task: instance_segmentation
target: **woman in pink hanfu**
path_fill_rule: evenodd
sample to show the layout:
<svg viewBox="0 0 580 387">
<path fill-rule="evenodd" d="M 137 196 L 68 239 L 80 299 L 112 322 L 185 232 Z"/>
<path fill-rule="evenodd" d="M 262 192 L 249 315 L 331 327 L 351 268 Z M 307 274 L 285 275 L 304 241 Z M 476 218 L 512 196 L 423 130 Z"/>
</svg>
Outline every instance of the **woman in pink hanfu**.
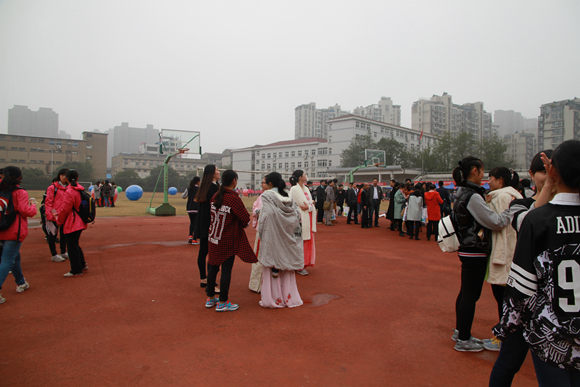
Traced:
<svg viewBox="0 0 580 387">
<path fill-rule="evenodd" d="M 264 178 L 269 189 L 262 194 L 262 209 L 258 219 L 259 253 L 258 259 L 263 266 L 262 276 L 261 297 L 260 306 L 268 308 L 298 307 L 303 304 L 296 283 L 295 272 L 302 269 L 304 265 L 303 244 L 300 223 L 300 212 L 295 202 L 288 196 L 285 183 L 278 172 L 272 172 Z"/>
<path fill-rule="evenodd" d="M 315 263 L 315 251 L 314 232 L 316 232 L 316 210 L 313 199 L 308 188 L 304 185 L 308 179 L 306 174 L 301 170 L 295 170 L 289 180 L 293 187 L 290 190 L 290 196 L 297 204 L 300 209 L 304 256 L 304 268 L 296 273 L 303 275 L 309 275 L 305 267 L 313 267 Z"/>
</svg>

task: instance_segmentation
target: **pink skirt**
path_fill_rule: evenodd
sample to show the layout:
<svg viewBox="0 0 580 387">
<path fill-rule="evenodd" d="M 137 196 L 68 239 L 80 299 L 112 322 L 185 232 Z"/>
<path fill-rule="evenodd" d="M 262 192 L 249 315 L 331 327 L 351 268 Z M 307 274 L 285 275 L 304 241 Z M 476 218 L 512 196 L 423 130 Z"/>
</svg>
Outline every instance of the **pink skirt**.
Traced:
<svg viewBox="0 0 580 387">
<path fill-rule="evenodd" d="M 311 267 L 315 265 L 315 249 L 314 234 L 311 226 L 310 235 L 310 240 L 303 240 L 304 258 L 304 267 Z M 309 213 L 310 219 L 312 225 L 312 213 Z"/>
<path fill-rule="evenodd" d="M 294 271 L 279 271 L 279 278 L 273 278 L 271 268 L 263 267 L 262 275 L 261 296 L 260 306 L 267 308 L 278 308 L 289 307 L 291 308 L 301 306 L 303 303 L 297 288 Z"/>
</svg>

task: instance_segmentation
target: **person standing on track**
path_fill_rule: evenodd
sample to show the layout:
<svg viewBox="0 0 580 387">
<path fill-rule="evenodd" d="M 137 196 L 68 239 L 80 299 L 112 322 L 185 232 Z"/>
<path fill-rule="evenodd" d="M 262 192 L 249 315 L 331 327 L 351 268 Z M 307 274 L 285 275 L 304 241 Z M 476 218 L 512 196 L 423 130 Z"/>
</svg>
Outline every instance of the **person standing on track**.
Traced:
<svg viewBox="0 0 580 387">
<path fill-rule="evenodd" d="M 324 213 L 324 206 L 326 195 L 325 189 L 326 187 L 326 180 L 320 180 L 320 184 L 316 189 L 316 198 L 317 220 L 317 224 L 321 224 L 323 223 Z"/>
<path fill-rule="evenodd" d="M 244 230 L 250 223 L 250 216 L 242 200 L 234 190 L 237 186 L 238 176 L 234 170 L 227 170 L 223 172 L 222 184 L 211 200 L 211 224 L 208 231 L 209 250 L 207 286 L 206 290 L 207 294 L 206 308 L 210 308 L 217 304 L 215 311 L 221 312 L 238 310 L 239 306 L 229 301 L 229 290 L 233 265 L 236 254 L 243 262 L 254 263 L 258 261 L 250 245 Z M 221 278 L 221 290 L 218 301 L 215 297 L 215 288 L 209 284 L 214 284 L 221 266 L 222 271 Z"/>
<path fill-rule="evenodd" d="M 430 241 L 431 234 L 435 236 L 435 241 L 437 241 L 438 229 L 438 225 L 441 218 L 441 211 L 440 207 L 445 201 L 440 197 L 439 193 L 435 189 L 435 185 L 431 183 L 428 186 L 429 190 L 424 194 L 425 199 L 425 203 L 427 206 L 428 223 L 427 226 L 427 241 Z"/>
<path fill-rule="evenodd" d="M 203 288 L 208 287 L 206 267 L 206 258 L 208 254 L 208 238 L 211 221 L 211 198 L 218 192 L 219 188 L 218 180 L 220 179 L 220 173 L 216 166 L 210 164 L 205 167 L 200 186 L 195 196 L 195 202 L 199 203 L 198 216 L 197 214 L 194 235 L 194 239 L 199 239 L 200 245 L 197 262 L 200 274 L 200 286 Z M 217 294 L 221 290 L 217 288 L 217 284 L 209 284 L 209 286 L 214 286 Z"/>
<path fill-rule="evenodd" d="M 80 191 L 84 191 L 84 187 L 77 183 L 80 174 L 75 170 L 71 169 L 65 174 L 69 184 L 66 190 L 60 212 L 56 216 L 56 220 L 58 227 L 63 226 L 64 233 L 66 237 L 71 270 L 63 275 L 66 277 L 79 277 L 84 276 L 82 272 L 88 270 L 88 266 L 85 261 L 84 254 L 79 243 L 82 231 L 87 229 L 87 225 L 81 218 L 78 213 L 81 203 L 81 198 Z"/>
<path fill-rule="evenodd" d="M 57 234 L 53 234 L 48 231 L 47 239 L 53 262 L 64 262 L 68 257 L 66 246 L 66 236 L 63 227 L 56 227 L 56 216 L 61 210 L 68 183 L 66 176 L 68 169 L 62 169 L 58 172 L 57 179 L 46 191 L 46 198 L 44 203 L 44 207 L 46 219 L 47 222 L 52 222 L 60 235 L 60 256 L 56 249 L 56 244 Z"/>
<path fill-rule="evenodd" d="M 184 191 L 182 195 L 182 199 L 187 199 L 186 209 L 190 220 L 189 231 L 188 243 L 195 245 L 199 245 L 199 243 L 194 237 L 194 229 L 196 218 L 198 211 L 199 207 L 199 203 L 195 202 L 195 197 L 199 188 L 200 177 L 196 176 L 190 181 L 188 188 Z"/>
<path fill-rule="evenodd" d="M 3 246 L 1 254 L 0 267 L 0 291 L 10 271 L 12 272 L 16 283 L 16 292 L 21 293 L 28 289 L 29 285 L 22 274 L 21 263 L 20 248 L 22 243 L 28 234 L 28 225 L 27 218 L 35 216 L 37 212 L 36 203 L 32 200 L 28 198 L 27 192 L 23 189 L 19 188 L 22 178 L 21 170 L 17 167 L 9 166 L 4 168 L 3 173 L 3 177 L 0 183 L 0 191 L 2 194 L 2 205 L 8 207 L 11 201 L 16 215 L 12 223 L 6 230 L 0 231 L 0 240 Z M 0 305 L 7 300 L 0 295 Z"/>
<path fill-rule="evenodd" d="M 292 186 L 290 190 L 290 196 L 300 209 L 302 234 L 304 255 L 304 267 L 300 270 L 296 272 L 301 275 L 309 275 L 305 268 L 314 266 L 316 253 L 315 254 L 314 233 L 316 230 L 316 211 L 313 200 L 310 195 L 308 188 L 304 184 L 307 180 L 306 174 L 301 170 L 295 170 L 289 180 Z"/>
<path fill-rule="evenodd" d="M 580 323 L 580 230 L 578 223 L 580 212 L 580 141 L 569 140 L 562 143 L 554 150 L 551 161 L 542 156 L 548 175 L 544 191 L 556 186 L 557 194 L 549 203 L 528 213 L 521 226 L 504 299 L 502 320 L 493 330 L 496 336 L 502 339 L 515 330 L 523 329 L 523 335 L 530 348 L 539 386 L 580 386 L 580 344 L 578 330 Z"/>
<path fill-rule="evenodd" d="M 374 215 L 374 227 L 379 227 L 378 221 L 379 217 L 380 208 L 383 198 L 383 193 L 382 188 L 378 186 L 378 179 L 373 179 L 373 184 L 370 188 L 369 207 L 369 227 L 372 227 L 373 223 L 373 213 Z"/>
<path fill-rule="evenodd" d="M 456 300 L 456 328 L 451 340 L 456 341 L 455 350 L 463 352 L 478 352 L 484 349 L 482 341 L 473 337 L 471 331 L 476 305 L 481 293 L 487 269 L 488 258 L 491 250 L 491 230 L 500 230 L 510 223 L 509 209 L 498 215 L 486 205 L 484 198 L 485 191 L 481 185 L 481 181 L 484 175 L 484 165 L 482 161 L 474 157 L 467 157 L 459 162 L 459 166 L 454 169 L 453 176 L 455 183 L 459 187 L 453 212 L 455 230 L 460 244 L 458 254 L 461 264 L 461 288 Z"/>
</svg>

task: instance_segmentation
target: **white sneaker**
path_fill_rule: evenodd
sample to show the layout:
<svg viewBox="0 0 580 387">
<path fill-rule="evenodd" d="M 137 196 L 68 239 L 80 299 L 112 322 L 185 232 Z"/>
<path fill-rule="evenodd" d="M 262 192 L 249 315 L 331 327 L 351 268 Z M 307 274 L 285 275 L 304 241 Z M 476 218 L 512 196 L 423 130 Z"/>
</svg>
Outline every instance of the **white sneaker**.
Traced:
<svg viewBox="0 0 580 387">
<path fill-rule="evenodd" d="M 17 293 L 21 293 L 28 289 L 29 289 L 29 285 L 25 280 L 25 283 L 21 285 L 17 285 L 16 290 Z"/>
<path fill-rule="evenodd" d="M 62 262 L 66 260 L 60 255 L 58 254 L 56 255 L 54 255 L 51 259 L 51 261 L 56 262 Z"/>
<path fill-rule="evenodd" d="M 69 257 L 68 253 L 65 253 L 61 255 L 62 258 L 66 260 L 67 259 L 69 259 Z"/>
<path fill-rule="evenodd" d="M 0 304 L 4 303 L 6 300 L 5 298 L 2 298 L 1 294 L 0 297 Z"/>
</svg>

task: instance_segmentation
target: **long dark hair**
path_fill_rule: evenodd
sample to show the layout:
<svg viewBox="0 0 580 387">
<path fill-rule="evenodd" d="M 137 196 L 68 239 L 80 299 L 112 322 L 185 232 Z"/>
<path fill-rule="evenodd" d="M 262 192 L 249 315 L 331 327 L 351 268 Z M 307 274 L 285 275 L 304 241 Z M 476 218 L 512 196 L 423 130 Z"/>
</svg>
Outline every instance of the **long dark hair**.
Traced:
<svg viewBox="0 0 580 387">
<path fill-rule="evenodd" d="M 218 210 L 222 207 L 223 197 L 226 187 L 229 187 L 235 179 L 238 179 L 238 175 L 235 171 L 231 170 L 225 170 L 221 175 L 222 185 L 219 187 L 214 204 L 215 208 Z"/>
<path fill-rule="evenodd" d="M 60 181 L 60 177 L 61 175 L 65 175 L 66 177 L 66 173 L 70 170 L 66 168 L 63 168 L 59 170 L 56 176 L 56 179 L 57 177 L 58 181 Z"/>
<path fill-rule="evenodd" d="M 6 191 L 11 192 L 17 189 L 22 179 L 22 173 L 20 168 L 13 166 L 9 166 L 4 168 L 4 176 L 0 184 L 0 191 Z"/>
<path fill-rule="evenodd" d="M 545 167 L 542 160 L 541 159 L 541 153 L 545 153 L 548 158 L 551 159 L 553 151 L 552 149 L 547 149 L 549 150 L 544 150 L 537 153 L 532 160 L 530 166 L 530 170 L 532 174 L 533 175 L 538 172 L 546 172 Z"/>
<path fill-rule="evenodd" d="M 203 175 L 200 186 L 197 193 L 195 197 L 195 201 L 199 203 L 206 202 L 207 200 L 206 196 L 209 189 L 213 181 L 213 179 L 216 169 L 217 169 L 215 165 L 210 164 L 205 166 Z"/>
<path fill-rule="evenodd" d="M 71 169 L 66 172 L 66 177 L 68 180 L 70 184 L 70 185 L 75 187 L 77 186 L 77 182 L 79 175 L 77 171 L 73 169 Z"/>
<path fill-rule="evenodd" d="M 195 185 L 200 182 L 200 178 L 197 176 L 195 176 L 190 182 L 188 189 L 188 194 L 192 194 L 195 189 Z"/>
<path fill-rule="evenodd" d="M 554 151 L 551 158 L 552 164 L 556 169 L 560 177 L 566 186 L 573 189 L 580 189 L 580 157 L 577 156 L 580 154 L 580 141 L 576 140 L 567 140 L 559 145 Z"/>
<path fill-rule="evenodd" d="M 458 166 L 453 171 L 453 178 L 455 182 L 456 186 L 464 186 L 467 184 L 467 180 L 472 169 L 475 167 L 479 170 L 484 166 L 483 162 L 479 159 L 474 157 L 469 156 L 458 162 Z"/>
<path fill-rule="evenodd" d="M 518 173 L 514 171 L 512 176 L 512 172 L 508 168 L 504 167 L 496 167 L 491 169 L 488 176 L 503 180 L 503 187 L 507 187 L 510 186 L 517 190 L 519 185 L 519 178 Z"/>
<path fill-rule="evenodd" d="M 297 184 L 299 180 L 299 178 L 303 176 L 304 174 L 305 173 L 301 170 L 295 170 L 292 175 L 289 179 L 290 184 L 293 186 Z"/>
<path fill-rule="evenodd" d="M 266 184 L 270 184 L 271 183 L 274 187 L 278 188 L 279 194 L 285 197 L 288 197 L 288 194 L 285 189 L 286 189 L 286 184 L 279 172 L 272 172 L 267 175 L 266 174 L 265 180 Z"/>
</svg>

